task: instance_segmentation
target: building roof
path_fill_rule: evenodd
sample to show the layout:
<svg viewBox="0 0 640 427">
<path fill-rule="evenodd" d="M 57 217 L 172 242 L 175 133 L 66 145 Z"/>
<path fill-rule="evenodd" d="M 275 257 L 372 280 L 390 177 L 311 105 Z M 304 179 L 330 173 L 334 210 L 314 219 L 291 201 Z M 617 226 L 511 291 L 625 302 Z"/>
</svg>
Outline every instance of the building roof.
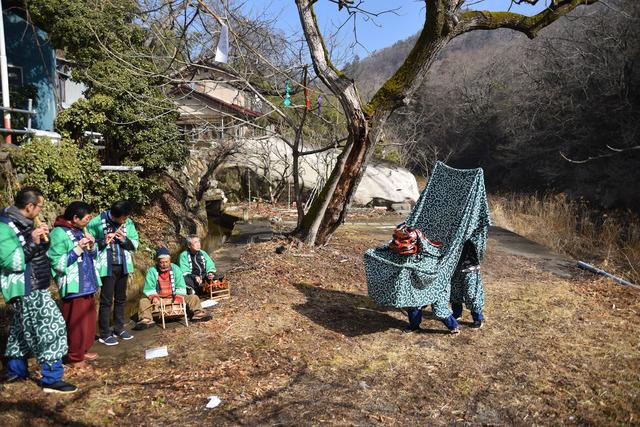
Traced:
<svg viewBox="0 0 640 427">
<path fill-rule="evenodd" d="M 263 113 L 254 111 L 241 106 L 229 103 L 211 95 L 193 89 L 184 83 L 175 87 L 172 91 L 174 94 L 179 93 L 183 95 L 187 95 L 192 96 L 205 102 L 206 103 L 213 104 L 235 113 L 246 117 L 255 118 L 263 116 Z"/>
</svg>

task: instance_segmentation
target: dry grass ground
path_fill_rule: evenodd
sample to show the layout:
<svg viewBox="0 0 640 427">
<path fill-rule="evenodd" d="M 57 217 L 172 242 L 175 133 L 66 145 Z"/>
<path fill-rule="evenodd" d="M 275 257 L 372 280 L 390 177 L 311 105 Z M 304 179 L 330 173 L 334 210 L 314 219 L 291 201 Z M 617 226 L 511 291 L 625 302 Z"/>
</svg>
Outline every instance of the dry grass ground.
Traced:
<svg viewBox="0 0 640 427">
<path fill-rule="evenodd" d="M 567 254 L 575 258 L 591 263 L 633 282 L 640 284 L 640 217 L 630 212 L 615 211 L 602 212 L 591 209 L 584 203 L 569 200 L 562 194 L 550 194 L 540 197 L 532 195 L 505 194 L 490 197 L 491 212 L 494 223 L 535 241 L 560 253 Z"/>
<path fill-rule="evenodd" d="M 487 299 L 487 326 L 477 331 L 464 326 L 460 335 L 449 336 L 439 322 L 428 318 L 423 322 L 426 332 L 406 334 L 399 330 L 406 324 L 403 314 L 395 310 L 382 310 L 368 301 L 361 255 L 366 248 L 385 242 L 389 230 L 347 226 L 341 228 L 328 247 L 314 250 L 297 250 L 282 240 L 249 246 L 242 259 L 243 269 L 230 274 L 234 298 L 214 308 L 214 320 L 185 329 L 180 327 L 162 333 L 159 344 L 169 346 L 170 357 L 146 361 L 139 353 L 117 363 L 104 363 L 93 373 L 73 376 L 81 391 L 69 397 L 43 395 L 33 383 L 10 385 L 0 392 L 0 421 L 4 425 L 321 425 L 479 425 L 638 425 L 640 413 L 640 292 L 586 276 L 568 281 L 541 271 L 538 265 L 500 250 L 495 240 L 490 240 L 484 271 Z M 213 410 L 203 409 L 209 395 L 219 395 L 223 405 Z M 275 254 L 275 248 L 283 244 L 289 249 L 282 255 Z"/>
</svg>

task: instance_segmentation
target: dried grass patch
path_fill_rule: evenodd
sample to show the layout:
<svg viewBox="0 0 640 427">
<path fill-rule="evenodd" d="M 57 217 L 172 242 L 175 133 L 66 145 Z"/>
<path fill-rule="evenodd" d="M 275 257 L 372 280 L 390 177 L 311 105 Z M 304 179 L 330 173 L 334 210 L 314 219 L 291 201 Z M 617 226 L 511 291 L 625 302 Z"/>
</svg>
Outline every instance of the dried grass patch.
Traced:
<svg viewBox="0 0 640 427">
<path fill-rule="evenodd" d="M 589 208 L 585 203 L 570 200 L 563 194 L 554 195 L 550 194 L 539 197 L 531 195 L 505 194 L 490 197 L 491 214 L 494 224 L 506 228 L 552 249 L 557 252 L 567 254 L 577 259 L 592 263 L 636 283 L 640 283 L 640 218 L 633 213 L 616 211 L 602 213 Z"/>
<path fill-rule="evenodd" d="M 88 424 L 189 425 L 400 425 L 415 423 L 422 425 L 481 424 L 551 425 L 578 424 L 615 425 L 636 423 L 640 407 L 639 344 L 640 295 L 634 291 L 594 279 L 564 280 L 540 270 L 538 264 L 494 250 L 496 242 L 490 239 L 484 270 L 487 298 L 487 326 L 477 331 L 465 327 L 459 336 L 449 336 L 438 321 L 427 317 L 422 325 L 431 332 L 404 334 L 399 330 L 406 322 L 402 312 L 377 308 L 367 298 L 361 255 L 364 249 L 386 241 L 386 231 L 347 226 L 341 228 L 328 247 L 300 250 L 283 240 L 251 245 L 241 260 L 246 270 L 228 274 L 233 287 L 233 299 L 216 307 L 213 321 L 165 331 L 161 340 L 170 346 L 170 357 L 146 362 L 141 355 L 103 367 L 99 372 L 74 377 L 83 390 L 73 397 L 43 396 L 33 384 L 11 386 L 0 392 L 0 420 L 12 426 L 32 420 L 35 425 L 84 423 Z M 210 412 L 204 409 L 207 395 L 220 395 L 222 406 Z M 289 248 L 280 256 L 274 251 L 281 244 Z M 467 311 L 463 322 L 471 321 Z"/>
</svg>

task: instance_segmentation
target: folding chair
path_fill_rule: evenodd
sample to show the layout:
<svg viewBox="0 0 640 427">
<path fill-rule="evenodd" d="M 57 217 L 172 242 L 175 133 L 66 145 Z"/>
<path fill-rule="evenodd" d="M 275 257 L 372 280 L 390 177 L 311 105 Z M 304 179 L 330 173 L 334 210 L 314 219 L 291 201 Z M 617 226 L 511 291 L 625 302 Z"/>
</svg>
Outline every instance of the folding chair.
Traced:
<svg viewBox="0 0 640 427">
<path fill-rule="evenodd" d="M 162 328 L 165 329 L 165 318 L 169 318 L 180 317 L 184 316 L 185 326 L 189 327 L 186 306 L 186 302 L 178 303 L 174 302 L 172 298 L 160 298 L 160 304 L 157 310 L 152 314 L 160 315 L 162 323 Z"/>
</svg>

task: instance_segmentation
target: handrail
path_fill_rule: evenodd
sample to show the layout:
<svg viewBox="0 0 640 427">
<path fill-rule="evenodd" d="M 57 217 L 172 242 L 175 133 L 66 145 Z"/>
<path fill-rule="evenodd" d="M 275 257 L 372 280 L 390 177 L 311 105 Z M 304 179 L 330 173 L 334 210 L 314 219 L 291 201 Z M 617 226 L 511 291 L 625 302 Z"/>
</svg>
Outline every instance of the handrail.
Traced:
<svg viewBox="0 0 640 427">
<path fill-rule="evenodd" d="M 28 130 L 14 129 L 0 128 L 0 133 L 17 134 L 27 134 L 32 135 L 36 133 L 33 129 Z"/>
<path fill-rule="evenodd" d="M 32 115 L 36 115 L 36 111 L 34 110 L 26 110 L 14 108 L 0 106 L 0 111 L 3 111 L 13 113 L 18 113 Z"/>
</svg>

